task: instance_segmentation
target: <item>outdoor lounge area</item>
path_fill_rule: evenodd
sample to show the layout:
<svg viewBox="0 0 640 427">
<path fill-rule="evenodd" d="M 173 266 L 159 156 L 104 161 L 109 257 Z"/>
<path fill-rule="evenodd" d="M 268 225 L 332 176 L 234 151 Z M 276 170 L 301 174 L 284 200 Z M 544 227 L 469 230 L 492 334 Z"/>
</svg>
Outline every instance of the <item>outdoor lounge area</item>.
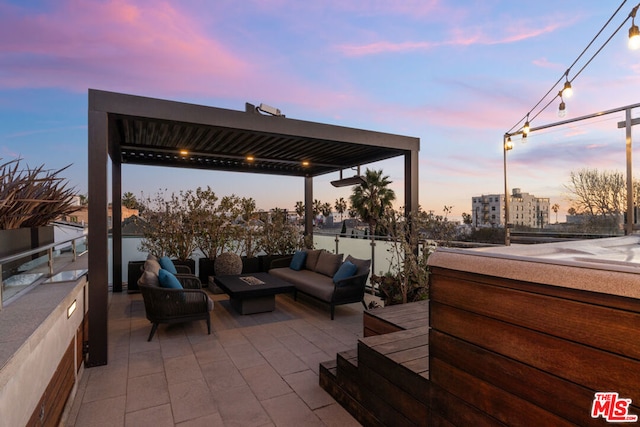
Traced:
<svg viewBox="0 0 640 427">
<path fill-rule="evenodd" d="M 205 322 L 200 321 L 171 325 L 160 325 L 153 340 L 147 341 L 150 325 L 146 318 L 141 294 L 125 293 L 109 293 L 109 365 L 84 370 L 66 425 L 71 426 L 206 426 L 227 425 L 250 426 L 277 425 L 340 426 L 359 425 L 351 415 L 320 387 L 318 375 L 321 363 L 335 358 L 336 353 L 354 348 L 363 333 L 363 309 L 361 303 L 336 307 L 337 319 L 332 322 L 323 306 L 303 297 L 297 302 L 288 294 L 276 296 L 277 302 L 274 312 L 245 315 L 239 314 L 231 305 L 227 296 L 210 294 L 215 306 L 211 314 L 212 333 L 208 336 Z"/>
</svg>

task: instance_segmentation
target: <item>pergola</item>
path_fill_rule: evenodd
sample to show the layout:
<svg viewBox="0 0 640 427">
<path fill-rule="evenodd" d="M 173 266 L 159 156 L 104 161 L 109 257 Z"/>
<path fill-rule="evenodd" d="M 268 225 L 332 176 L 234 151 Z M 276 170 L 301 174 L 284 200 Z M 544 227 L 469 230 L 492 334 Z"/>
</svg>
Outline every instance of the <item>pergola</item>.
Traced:
<svg viewBox="0 0 640 427">
<path fill-rule="evenodd" d="M 250 104 L 246 104 L 245 112 L 90 89 L 88 95 L 88 130 L 89 264 L 89 366 L 105 365 L 107 361 L 108 258 L 108 207 L 109 161 L 111 165 L 111 194 L 114 225 L 121 224 L 121 164 L 132 164 L 283 175 L 304 178 L 305 233 L 312 234 L 313 177 L 346 170 L 374 162 L 401 156 L 405 158 L 404 191 L 405 210 L 409 212 L 418 209 L 418 164 L 419 138 L 370 131 L 261 114 Z M 114 293 L 122 290 L 122 235 L 120 227 L 113 226 L 112 272 Z"/>
</svg>

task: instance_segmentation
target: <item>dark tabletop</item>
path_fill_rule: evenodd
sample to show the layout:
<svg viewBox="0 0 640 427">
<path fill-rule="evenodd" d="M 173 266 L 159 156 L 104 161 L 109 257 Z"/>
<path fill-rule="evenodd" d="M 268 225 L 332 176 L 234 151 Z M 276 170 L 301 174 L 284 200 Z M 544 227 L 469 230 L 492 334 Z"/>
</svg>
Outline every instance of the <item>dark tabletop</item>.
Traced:
<svg viewBox="0 0 640 427">
<path fill-rule="evenodd" d="M 238 275 L 215 276 L 214 281 L 223 291 L 231 297 L 239 299 L 255 298 L 294 291 L 294 286 L 287 282 L 264 272 L 251 273 Z M 256 285 L 250 285 L 241 279 L 241 277 L 253 277 L 265 283 Z"/>
</svg>

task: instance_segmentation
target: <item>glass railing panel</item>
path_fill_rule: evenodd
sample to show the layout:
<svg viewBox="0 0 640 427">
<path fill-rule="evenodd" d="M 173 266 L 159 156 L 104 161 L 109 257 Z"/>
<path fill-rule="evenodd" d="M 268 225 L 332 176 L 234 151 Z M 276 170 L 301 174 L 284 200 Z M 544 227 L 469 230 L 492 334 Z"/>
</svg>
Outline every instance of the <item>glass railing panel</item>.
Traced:
<svg viewBox="0 0 640 427">
<path fill-rule="evenodd" d="M 87 249 L 86 236 L 81 236 L 63 242 L 59 242 L 10 256 L 0 258 L 0 267 L 2 283 L 1 289 L 2 305 L 9 303 L 50 277 L 56 266 L 65 263 L 71 262 Z"/>
</svg>

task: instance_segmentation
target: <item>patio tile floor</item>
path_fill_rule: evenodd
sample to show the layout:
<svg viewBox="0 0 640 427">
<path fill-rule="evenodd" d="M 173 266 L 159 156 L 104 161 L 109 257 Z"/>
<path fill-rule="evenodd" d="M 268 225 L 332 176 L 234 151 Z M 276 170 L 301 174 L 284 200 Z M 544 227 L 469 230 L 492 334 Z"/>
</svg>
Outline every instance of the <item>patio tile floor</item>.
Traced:
<svg viewBox="0 0 640 427">
<path fill-rule="evenodd" d="M 328 307 L 303 297 L 295 302 L 290 295 L 276 295 L 276 308 L 274 312 L 241 316 L 230 307 L 227 295 L 210 295 L 216 304 L 212 315 L 212 334 L 207 336 L 205 321 L 199 321 L 177 325 L 160 325 L 152 342 L 146 342 L 151 326 L 146 319 L 141 294 L 110 293 L 109 314 L 109 365 L 85 369 L 66 422 L 67 426 L 296 426 L 355 426 L 359 423 L 318 385 L 319 362 L 335 359 L 337 352 L 356 348 L 358 338 L 362 337 L 362 305 L 358 303 L 336 307 L 336 319 L 331 322 Z"/>
</svg>

